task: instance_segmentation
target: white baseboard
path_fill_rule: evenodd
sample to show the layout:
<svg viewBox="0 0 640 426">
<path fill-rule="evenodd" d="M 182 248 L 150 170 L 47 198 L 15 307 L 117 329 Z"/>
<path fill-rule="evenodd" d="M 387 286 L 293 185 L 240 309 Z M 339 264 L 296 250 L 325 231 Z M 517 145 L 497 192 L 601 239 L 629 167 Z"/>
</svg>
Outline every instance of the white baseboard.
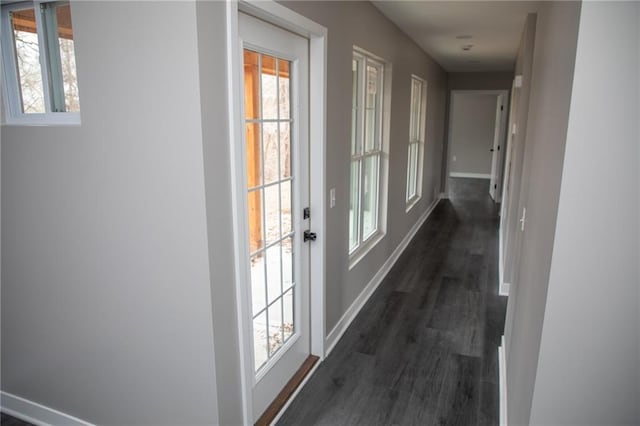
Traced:
<svg viewBox="0 0 640 426">
<path fill-rule="evenodd" d="M 499 422 L 500 426 L 507 426 L 508 422 L 507 415 L 507 392 L 506 369 L 506 348 L 505 343 L 504 336 L 502 336 L 501 345 L 498 349 L 499 367 Z"/>
<path fill-rule="evenodd" d="M 449 198 L 447 193 L 443 192 L 441 192 L 439 198 L 442 199 L 447 199 Z"/>
<path fill-rule="evenodd" d="M 499 277 L 498 283 L 499 285 L 498 292 L 501 296 L 502 287 L 504 280 L 503 254 L 502 229 L 500 226 L 498 236 L 499 247 L 498 254 L 498 279 Z"/>
<path fill-rule="evenodd" d="M 487 179 L 488 179 L 492 178 L 490 174 L 469 173 L 456 172 L 451 172 L 449 175 L 450 177 L 465 178 Z"/>
<path fill-rule="evenodd" d="M 414 225 L 382 266 L 349 307 L 325 339 L 325 357 L 328 356 L 347 329 L 365 304 L 381 283 L 420 228 L 430 215 L 440 200 L 438 197 L 428 208 Z"/>
<path fill-rule="evenodd" d="M 14 417 L 33 424 L 39 426 L 63 425 L 68 426 L 92 426 L 94 425 L 83 420 L 43 405 L 12 394 L 2 391 L 0 394 L 0 399 L 1 411 Z"/>
<path fill-rule="evenodd" d="M 510 288 L 510 283 L 502 282 L 500 283 L 499 294 L 501 296 L 509 296 Z"/>
</svg>

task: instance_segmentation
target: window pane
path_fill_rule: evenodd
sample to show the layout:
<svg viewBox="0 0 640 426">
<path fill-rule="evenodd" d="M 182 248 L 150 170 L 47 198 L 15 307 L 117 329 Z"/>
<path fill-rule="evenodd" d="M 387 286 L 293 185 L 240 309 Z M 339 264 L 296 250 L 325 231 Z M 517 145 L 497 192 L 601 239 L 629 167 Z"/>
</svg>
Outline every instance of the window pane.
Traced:
<svg viewBox="0 0 640 426">
<path fill-rule="evenodd" d="M 266 55 L 262 55 L 261 73 L 262 117 L 264 119 L 276 119 L 278 112 L 278 102 L 276 70 L 276 58 Z"/>
<path fill-rule="evenodd" d="M 251 295 L 252 301 L 252 311 L 254 316 L 261 311 L 266 308 L 266 298 L 265 275 L 264 252 L 261 252 L 251 257 L 250 261 L 251 273 L 251 287 L 252 291 Z"/>
<path fill-rule="evenodd" d="M 358 125 L 358 105 L 359 101 L 358 96 L 358 91 L 359 83 L 358 85 L 359 73 L 359 61 L 354 59 L 352 62 L 352 119 L 351 150 L 352 155 L 359 152 L 358 146 L 359 146 L 358 136 L 359 138 Z"/>
<path fill-rule="evenodd" d="M 282 240 L 282 269 L 283 273 L 282 282 L 282 288 L 285 290 L 289 288 L 293 285 L 294 267 L 293 260 L 294 256 L 293 253 L 292 238 L 290 237 Z"/>
<path fill-rule="evenodd" d="M 407 200 L 413 198 L 416 194 L 416 186 L 417 164 L 417 144 L 413 143 L 409 145 L 408 156 L 408 173 L 407 196 Z"/>
<path fill-rule="evenodd" d="M 412 79 L 411 101 L 410 122 L 411 120 L 410 127 L 410 141 L 414 141 L 418 139 L 417 129 L 418 129 L 417 109 L 419 96 L 418 97 L 417 84 L 416 79 Z"/>
<path fill-rule="evenodd" d="M 417 82 L 416 89 L 416 107 L 415 112 L 416 134 L 416 140 L 422 140 L 422 134 L 421 136 L 422 128 L 422 105 L 423 101 L 422 96 L 423 92 L 422 87 L 423 82 Z"/>
<path fill-rule="evenodd" d="M 283 299 L 283 326 L 284 336 L 285 342 L 295 332 L 294 323 L 294 294 L 295 289 L 293 288 L 284 294 Z"/>
<path fill-rule="evenodd" d="M 64 95 L 65 111 L 74 112 L 79 112 L 80 110 L 76 68 L 73 33 L 70 8 L 69 3 L 65 5 L 57 5 L 56 10 L 58 43 L 60 51 L 60 62 L 62 79 Z"/>
<path fill-rule="evenodd" d="M 269 356 L 271 356 L 284 344 L 284 337 L 282 319 L 282 299 L 278 299 L 268 308 L 269 328 Z"/>
<path fill-rule="evenodd" d="M 365 152 L 370 152 L 378 147 L 378 140 L 379 136 L 377 131 L 378 127 L 379 106 L 378 99 L 380 89 L 378 86 L 378 69 L 372 66 L 367 66 L 366 98 L 365 113 L 365 147 L 364 145 Z"/>
<path fill-rule="evenodd" d="M 248 208 L 249 232 L 250 252 L 253 253 L 263 247 L 264 241 L 264 237 L 262 231 L 263 226 L 262 209 L 263 209 L 262 202 L 262 189 L 250 191 L 248 197 Z"/>
<path fill-rule="evenodd" d="M 282 232 L 283 236 L 291 232 L 292 228 L 292 220 L 291 216 L 292 206 L 291 200 L 292 196 L 291 189 L 291 181 L 285 181 L 281 183 L 280 195 L 281 199 L 281 220 Z"/>
<path fill-rule="evenodd" d="M 254 359 L 254 366 L 256 371 L 263 365 L 265 364 L 268 358 L 267 351 L 268 344 L 267 339 L 267 325 L 266 310 L 253 319 Z"/>
<path fill-rule="evenodd" d="M 377 97 L 379 93 L 378 82 L 378 70 L 373 66 L 367 66 L 367 71 L 366 94 L 366 108 L 377 108 Z"/>
<path fill-rule="evenodd" d="M 278 243 L 266 250 L 267 272 L 267 296 L 268 303 L 270 303 L 282 294 L 281 281 L 281 263 L 280 244 Z"/>
<path fill-rule="evenodd" d="M 412 144 L 409 144 L 408 150 L 407 169 L 407 184 L 406 197 L 407 201 L 412 198 L 413 190 L 413 180 L 414 180 L 412 172 L 412 160 L 413 162 L 412 154 L 413 150 L 412 149 Z"/>
<path fill-rule="evenodd" d="M 279 92 L 279 107 L 280 119 L 289 119 L 290 115 L 290 62 L 285 60 L 280 59 L 278 62 L 279 69 L 278 74 L 279 78 L 278 82 Z"/>
<path fill-rule="evenodd" d="M 280 239 L 280 201 L 279 184 L 275 184 L 267 187 L 264 190 L 265 228 L 265 235 L 266 239 L 265 244 L 268 245 Z"/>
<path fill-rule="evenodd" d="M 377 229 L 378 188 L 378 179 L 379 169 L 378 165 L 379 161 L 379 156 L 374 156 L 368 157 L 364 159 L 363 206 L 362 218 L 363 222 L 363 236 L 362 240 L 364 241 L 374 233 Z"/>
<path fill-rule="evenodd" d="M 376 118 L 377 120 L 377 112 L 375 109 L 371 109 L 367 108 L 365 112 L 365 152 L 369 152 L 375 149 L 377 145 L 376 140 L 377 136 L 376 132 L 377 128 Z"/>
<path fill-rule="evenodd" d="M 260 125 L 257 123 L 247 123 L 245 136 L 246 142 L 247 183 L 248 188 L 256 187 L 262 184 L 262 162 L 260 129 Z"/>
<path fill-rule="evenodd" d="M 262 135 L 264 166 L 264 184 L 266 184 L 279 180 L 279 140 L 278 123 L 272 122 L 264 123 L 262 127 L 263 134 Z"/>
<path fill-rule="evenodd" d="M 351 162 L 350 191 L 349 222 L 349 250 L 351 251 L 358 246 L 359 219 L 360 213 L 360 168 L 361 160 L 356 160 Z"/>
<path fill-rule="evenodd" d="M 415 178 L 414 183 L 414 194 L 418 195 L 417 194 L 418 180 L 418 169 L 419 155 L 420 145 L 419 143 L 415 143 L 414 145 L 413 143 L 413 155 L 412 172 Z"/>
<path fill-rule="evenodd" d="M 44 91 L 40 63 L 40 47 L 36 27 L 35 10 L 32 8 L 23 10 L 15 11 L 10 13 L 13 29 L 17 69 L 21 97 L 22 109 L 24 113 L 45 113 Z"/>
<path fill-rule="evenodd" d="M 291 176 L 291 139 L 290 124 L 287 122 L 280 122 L 279 126 L 280 141 L 279 139 L 280 146 L 279 148 L 280 152 L 280 179 L 284 179 Z"/>
<path fill-rule="evenodd" d="M 259 118 L 260 103 L 259 98 L 259 54 L 255 52 L 247 50 L 244 50 L 244 72 L 245 110 L 245 119 L 254 119 Z"/>
</svg>

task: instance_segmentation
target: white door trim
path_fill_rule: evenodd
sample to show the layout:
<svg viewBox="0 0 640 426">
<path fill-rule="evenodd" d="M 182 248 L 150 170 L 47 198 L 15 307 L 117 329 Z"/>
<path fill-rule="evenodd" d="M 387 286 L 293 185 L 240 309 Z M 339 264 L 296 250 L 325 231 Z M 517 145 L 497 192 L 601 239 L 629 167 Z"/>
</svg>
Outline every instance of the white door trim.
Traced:
<svg viewBox="0 0 640 426">
<path fill-rule="evenodd" d="M 312 277 L 310 291 L 310 317 L 311 353 L 323 359 L 325 355 L 325 239 L 325 174 L 326 152 L 326 83 L 327 29 L 303 16 L 271 0 L 246 1 L 226 0 L 227 42 L 227 68 L 228 88 L 227 97 L 230 132 L 230 153 L 234 239 L 236 301 L 241 365 L 243 420 L 244 425 L 253 425 L 252 402 L 253 365 L 250 349 L 251 327 L 240 308 L 247 295 L 242 283 L 248 282 L 247 272 L 239 260 L 244 259 L 244 246 L 238 242 L 248 240 L 242 220 L 244 216 L 244 203 L 243 170 L 236 166 L 241 163 L 243 133 L 242 110 L 243 88 L 241 78 L 241 65 L 238 25 L 238 11 L 244 12 L 309 39 L 309 79 L 310 83 L 309 98 L 309 155 L 312 160 L 309 165 L 311 222 L 312 229 L 319 236 L 310 246 L 310 268 Z"/>
<path fill-rule="evenodd" d="M 449 106 L 447 146 L 446 148 L 447 154 L 445 165 L 446 169 L 445 178 L 445 193 L 448 197 L 449 191 L 449 187 L 448 178 L 450 177 L 451 163 L 451 142 L 453 126 L 453 122 L 454 100 L 456 95 L 464 94 L 485 95 L 504 95 L 505 102 L 509 102 L 509 90 L 504 89 L 494 90 L 456 90 L 450 90 L 449 97 Z M 502 119 L 501 126 L 503 127 L 500 132 L 501 151 L 504 152 L 507 131 L 506 114 L 508 111 L 509 105 L 505 105 L 507 108 L 502 109 Z M 501 196 L 502 187 L 499 187 L 500 194 L 496 197 L 499 202 Z M 503 160 L 499 162 L 503 165 Z M 490 179 L 490 175 L 486 175 Z"/>
</svg>

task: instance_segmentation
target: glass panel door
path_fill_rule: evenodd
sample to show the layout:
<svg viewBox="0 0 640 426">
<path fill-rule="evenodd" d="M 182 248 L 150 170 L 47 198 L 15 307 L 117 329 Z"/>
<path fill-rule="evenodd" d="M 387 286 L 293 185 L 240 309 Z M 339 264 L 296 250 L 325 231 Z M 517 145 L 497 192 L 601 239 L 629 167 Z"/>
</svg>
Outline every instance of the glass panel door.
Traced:
<svg viewBox="0 0 640 426">
<path fill-rule="evenodd" d="M 294 282 L 294 260 L 292 192 L 295 177 L 292 173 L 291 154 L 291 130 L 294 124 L 291 115 L 291 63 L 284 59 L 250 50 L 244 49 L 244 72 L 247 184 L 250 258 L 254 369 L 257 373 L 282 347 L 297 330 L 294 318 L 296 286 Z"/>
</svg>

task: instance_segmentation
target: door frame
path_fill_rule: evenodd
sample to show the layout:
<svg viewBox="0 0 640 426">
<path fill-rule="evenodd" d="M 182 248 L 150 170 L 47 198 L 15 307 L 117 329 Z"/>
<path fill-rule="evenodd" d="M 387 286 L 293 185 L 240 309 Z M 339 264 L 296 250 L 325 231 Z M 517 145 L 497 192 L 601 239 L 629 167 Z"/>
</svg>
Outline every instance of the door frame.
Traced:
<svg viewBox="0 0 640 426">
<path fill-rule="evenodd" d="M 448 129 L 446 149 L 445 176 L 445 194 L 449 197 L 449 177 L 451 166 L 451 148 L 453 124 L 453 115 L 455 99 L 455 95 L 462 95 L 466 94 L 473 95 L 495 95 L 498 97 L 502 94 L 505 101 L 505 107 L 502 111 L 500 135 L 501 148 L 505 146 L 507 131 L 507 115 L 509 107 L 509 97 L 510 91 L 505 89 L 493 90 L 461 90 L 455 89 L 449 91 L 449 100 Z M 500 192 L 496 192 L 496 202 L 500 202 L 502 188 L 499 184 L 498 188 Z M 499 159 L 497 163 L 501 164 L 498 168 L 499 170 L 504 167 L 504 161 Z M 501 149 L 502 160 L 503 158 L 504 149 Z"/>
<path fill-rule="evenodd" d="M 506 235 L 503 230 L 508 229 L 511 218 L 507 215 L 509 199 L 513 188 L 510 187 L 511 181 L 512 160 L 511 157 L 515 142 L 515 137 L 518 124 L 518 112 L 520 91 L 522 87 L 522 75 L 516 75 L 513 80 L 510 98 L 510 102 L 507 133 L 508 132 L 506 144 L 504 166 L 502 179 L 501 196 L 500 221 L 499 232 L 499 295 L 504 296 L 509 296 L 509 282 L 505 282 L 505 270 L 504 270 L 506 254 L 510 248 L 509 243 L 506 239 Z"/>
<path fill-rule="evenodd" d="M 500 203 L 502 198 L 502 177 L 504 170 L 505 150 L 507 143 L 508 124 L 506 122 L 508 118 L 508 110 L 510 107 L 510 98 L 508 98 L 509 91 L 499 94 L 497 98 L 500 110 L 496 104 L 496 120 L 494 128 L 494 143 L 492 147 L 492 164 L 489 193 L 492 194 L 491 182 L 495 183 L 494 184 L 492 199 L 497 203 Z"/>
<path fill-rule="evenodd" d="M 308 39 L 309 43 L 309 155 L 309 169 L 311 221 L 312 230 L 317 233 L 317 240 L 311 243 L 309 268 L 313 277 L 309 285 L 310 313 L 310 352 L 320 358 L 319 364 L 325 357 L 325 236 L 326 222 L 325 213 L 326 115 L 326 98 L 327 28 L 271 0 L 226 0 L 226 17 L 227 37 L 226 50 L 228 89 L 227 94 L 228 109 L 233 221 L 234 241 L 234 270 L 241 370 L 243 421 L 245 425 L 253 424 L 252 395 L 254 367 L 252 363 L 251 344 L 251 325 L 247 318 L 243 301 L 247 300 L 244 285 L 250 278 L 244 264 L 245 254 L 248 250 L 248 238 L 243 221 L 246 201 L 244 182 L 244 168 L 238 166 L 244 161 L 242 142 L 244 130 L 242 112 L 243 86 L 241 75 L 240 39 L 238 28 L 238 13 L 243 12 Z"/>
</svg>

